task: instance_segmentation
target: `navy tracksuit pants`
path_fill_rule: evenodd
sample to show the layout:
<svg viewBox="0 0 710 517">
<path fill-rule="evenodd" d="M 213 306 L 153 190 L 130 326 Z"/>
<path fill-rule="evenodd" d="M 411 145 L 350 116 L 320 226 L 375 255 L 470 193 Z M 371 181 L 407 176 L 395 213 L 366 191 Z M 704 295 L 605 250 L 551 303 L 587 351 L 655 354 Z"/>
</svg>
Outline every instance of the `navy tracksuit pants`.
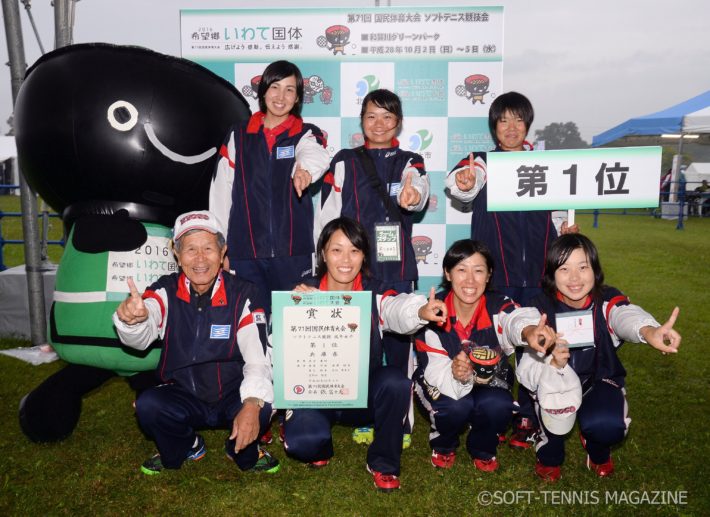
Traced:
<svg viewBox="0 0 710 517">
<path fill-rule="evenodd" d="M 504 434 L 511 422 L 513 402 L 512 396 L 507 389 L 480 386 L 475 388 L 466 396 L 458 400 L 442 395 L 436 400 L 426 399 L 425 405 L 430 404 L 430 419 L 432 423 L 432 431 L 430 435 L 430 445 L 437 453 L 446 453 L 455 452 L 459 445 L 459 436 L 468 424 L 472 426 L 466 440 L 466 448 L 473 459 L 489 460 L 495 456 L 498 443 L 498 434 Z"/>
<path fill-rule="evenodd" d="M 582 437 L 586 440 L 586 449 L 591 461 L 596 464 L 603 464 L 609 459 L 612 446 L 621 442 L 625 436 L 628 428 L 627 407 L 624 389 L 604 381 L 597 381 L 584 393 L 581 406 L 577 413 L 577 419 Z M 563 464 L 565 456 L 564 444 L 565 436 L 553 434 L 542 426 L 541 440 L 537 449 L 537 458 L 545 466 L 559 466 Z M 539 407 L 536 403 L 536 411 L 540 412 Z"/>
<path fill-rule="evenodd" d="M 385 474 L 399 475 L 404 421 L 409 408 L 412 384 L 410 380 L 396 367 L 389 366 L 376 369 L 370 373 L 368 397 L 368 407 L 360 409 L 297 409 L 287 412 L 285 423 L 285 449 L 289 455 L 303 462 L 311 462 L 329 459 L 334 455 L 331 430 L 332 425 L 336 423 L 357 426 L 362 426 L 374 423 L 374 440 L 367 451 L 367 463 L 372 470 Z"/>
<path fill-rule="evenodd" d="M 212 405 L 205 403 L 177 384 L 166 384 L 144 391 L 136 400 L 136 410 L 140 426 L 151 437 L 155 440 L 164 467 L 176 469 L 180 468 L 195 440 L 195 430 L 202 428 L 227 428 L 231 434 L 233 420 L 242 407 L 239 390 L 235 390 L 222 400 Z M 253 467 L 258 459 L 258 438 L 236 455 L 235 463 L 242 470 L 247 470 Z M 260 436 L 267 430 L 271 415 L 271 405 L 267 403 L 259 412 Z M 227 447 L 234 448 L 235 440 L 228 440 Z"/>
</svg>

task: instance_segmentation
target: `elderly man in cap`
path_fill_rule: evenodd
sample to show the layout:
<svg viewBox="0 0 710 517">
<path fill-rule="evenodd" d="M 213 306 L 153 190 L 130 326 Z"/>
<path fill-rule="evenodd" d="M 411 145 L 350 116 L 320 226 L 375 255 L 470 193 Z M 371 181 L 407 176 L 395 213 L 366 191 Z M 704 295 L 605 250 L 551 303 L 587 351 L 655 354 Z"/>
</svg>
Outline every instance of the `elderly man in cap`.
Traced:
<svg viewBox="0 0 710 517">
<path fill-rule="evenodd" d="M 257 445 L 257 439 L 266 429 L 271 413 L 273 394 L 271 352 L 267 339 L 266 321 L 260 294 L 255 285 L 237 278 L 223 271 L 222 265 L 227 249 L 223 231 L 213 214 L 207 211 L 195 211 L 178 216 L 173 230 L 174 250 L 181 272 L 161 277 L 141 295 L 132 280 L 128 280 L 131 295 L 117 307 L 113 319 L 122 343 L 142 351 L 160 337 L 164 341 L 158 371 L 164 384 L 143 392 L 136 401 L 136 411 L 140 425 L 156 442 L 159 453 L 144 462 L 141 469 L 146 475 L 159 474 L 163 468 L 178 469 L 185 460 L 200 460 L 205 454 L 205 441 L 195 431 L 200 428 L 229 427 L 231 432 L 224 445 L 227 453 L 241 470 L 276 472 L 280 463 Z"/>
</svg>

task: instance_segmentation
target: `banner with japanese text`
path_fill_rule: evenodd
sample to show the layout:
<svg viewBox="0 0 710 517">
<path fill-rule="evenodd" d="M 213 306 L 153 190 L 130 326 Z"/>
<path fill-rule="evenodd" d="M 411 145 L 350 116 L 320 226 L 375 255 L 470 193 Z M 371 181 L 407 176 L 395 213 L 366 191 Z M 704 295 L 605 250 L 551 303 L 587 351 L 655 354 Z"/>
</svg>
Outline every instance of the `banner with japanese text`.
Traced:
<svg viewBox="0 0 710 517">
<path fill-rule="evenodd" d="M 521 152 L 489 153 L 487 167 L 487 198 L 489 211 L 622 208 L 642 208 L 657 207 L 659 200 L 659 183 L 649 179 L 656 176 L 648 172 L 660 170 L 662 147 L 629 147 L 625 148 L 610 148 Z"/>
<path fill-rule="evenodd" d="M 369 91 L 385 87 L 398 94 L 403 102 L 404 119 L 402 132 L 398 137 L 401 148 L 419 153 L 424 159 L 432 185 L 429 206 L 417 217 L 412 239 L 418 263 L 420 292 L 428 292 L 430 286 L 440 284 L 443 257 L 448 246 L 456 240 L 470 236 L 470 213 L 444 194 L 445 174 L 469 152 L 490 150 L 493 146 L 487 123 L 489 104 L 503 91 L 503 7 L 407 7 L 193 10 L 181 10 L 181 48 L 183 57 L 197 62 L 233 83 L 249 102 L 252 110 L 258 110 L 256 91 L 264 68 L 272 61 L 285 58 L 298 65 L 304 77 L 303 119 L 318 126 L 327 134 L 329 151 L 332 157 L 339 149 L 363 145 L 359 116 L 362 100 Z"/>
<path fill-rule="evenodd" d="M 315 291 L 306 293 L 286 292 L 272 292 L 272 334 L 275 407 L 280 409 L 293 408 L 367 408 L 369 371 L 370 331 L 372 292 Z"/>
</svg>

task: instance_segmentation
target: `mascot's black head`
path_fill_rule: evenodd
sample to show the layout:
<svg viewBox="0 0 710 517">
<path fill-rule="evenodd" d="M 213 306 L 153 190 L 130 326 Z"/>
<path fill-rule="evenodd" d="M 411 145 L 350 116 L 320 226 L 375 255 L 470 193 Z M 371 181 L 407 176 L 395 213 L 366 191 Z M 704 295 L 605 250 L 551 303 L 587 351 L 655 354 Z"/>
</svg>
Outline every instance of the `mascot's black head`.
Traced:
<svg viewBox="0 0 710 517">
<path fill-rule="evenodd" d="M 82 44 L 65 47 L 44 55 L 28 71 L 17 100 L 15 111 L 15 125 L 19 162 L 30 184 L 67 222 L 87 214 L 111 214 L 123 208 L 130 217 L 170 225 L 178 213 L 207 208 L 210 181 L 222 141 L 233 124 L 250 116 L 247 102 L 232 85 L 201 66 L 189 61 L 140 48 L 102 44 Z"/>
</svg>

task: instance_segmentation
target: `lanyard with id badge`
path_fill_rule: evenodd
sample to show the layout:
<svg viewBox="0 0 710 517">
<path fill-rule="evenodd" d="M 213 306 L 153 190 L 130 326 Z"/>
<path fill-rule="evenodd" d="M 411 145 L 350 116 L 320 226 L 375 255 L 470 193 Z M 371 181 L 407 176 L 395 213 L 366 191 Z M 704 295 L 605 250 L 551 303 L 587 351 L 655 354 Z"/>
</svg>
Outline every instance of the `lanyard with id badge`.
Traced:
<svg viewBox="0 0 710 517">
<path fill-rule="evenodd" d="M 556 332 L 563 334 L 562 338 L 568 342 L 568 348 L 594 347 L 594 327 L 592 310 L 580 310 L 575 311 L 562 313 L 556 313 L 555 317 L 556 321 Z"/>
<path fill-rule="evenodd" d="M 386 211 L 385 221 L 375 223 L 375 245 L 377 262 L 398 262 L 402 260 L 402 234 L 401 215 L 398 208 L 392 201 L 390 194 L 396 195 L 401 184 L 391 185 L 389 191 L 382 183 L 377 174 L 373 160 L 367 153 L 363 145 L 355 150 L 360 159 L 371 186 L 380 196 Z"/>
</svg>

